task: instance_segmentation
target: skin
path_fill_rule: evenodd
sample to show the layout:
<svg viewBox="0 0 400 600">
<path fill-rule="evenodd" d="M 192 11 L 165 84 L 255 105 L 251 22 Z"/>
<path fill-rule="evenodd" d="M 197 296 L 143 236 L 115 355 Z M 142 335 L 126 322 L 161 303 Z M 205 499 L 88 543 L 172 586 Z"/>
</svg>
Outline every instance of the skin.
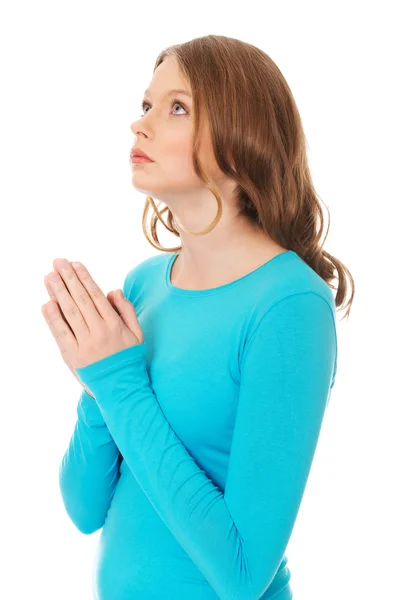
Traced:
<svg viewBox="0 0 400 600">
<path fill-rule="evenodd" d="M 148 87 L 149 93 L 144 96 L 146 103 L 141 117 L 132 123 L 131 130 L 136 137 L 134 145 L 147 153 L 154 163 L 132 164 L 132 185 L 139 191 L 165 203 L 185 228 L 194 231 L 201 231 L 211 223 L 217 212 L 217 201 L 196 174 L 191 161 L 192 144 L 191 139 L 192 99 L 183 94 L 165 95 L 170 89 L 183 88 L 190 92 L 190 88 L 183 77 L 175 58 L 169 56 L 156 70 Z M 194 236 L 182 230 L 176 225 L 180 233 L 182 249 L 173 265 L 171 281 L 175 286 L 190 289 L 204 289 L 229 283 L 249 273 L 286 249 L 275 242 L 264 232 L 256 228 L 247 219 L 238 216 L 232 197 L 236 183 L 221 172 L 214 157 L 209 130 L 207 125 L 201 140 L 199 156 L 221 191 L 223 216 L 212 231 L 202 236 Z"/>
<path fill-rule="evenodd" d="M 133 304 L 117 291 L 111 292 L 105 296 L 84 265 L 80 263 L 71 263 L 64 258 L 53 260 L 54 271 L 45 277 L 44 281 L 51 300 L 42 307 L 42 313 L 51 331 L 60 350 L 62 358 L 76 379 L 82 383 L 75 369 L 83 367 L 126 348 L 143 343 L 144 335 L 137 318 Z M 88 394 L 94 397 L 90 390 L 82 384 Z"/>
</svg>

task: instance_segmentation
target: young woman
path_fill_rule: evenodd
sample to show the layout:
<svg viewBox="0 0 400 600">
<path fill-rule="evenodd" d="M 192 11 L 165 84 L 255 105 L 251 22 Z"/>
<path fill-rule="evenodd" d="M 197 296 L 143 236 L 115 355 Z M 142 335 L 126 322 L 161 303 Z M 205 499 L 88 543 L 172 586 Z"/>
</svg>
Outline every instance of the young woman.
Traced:
<svg viewBox="0 0 400 600">
<path fill-rule="evenodd" d="M 236 39 L 211 34 L 167 49 L 158 57 L 150 84 L 143 100 L 143 114 L 130 126 L 137 142 L 133 149 L 148 154 L 147 162 L 131 156 L 133 187 L 146 195 L 142 229 L 150 244 L 162 252 L 131 268 L 123 284 L 124 297 L 101 294 L 85 268 L 61 272 L 55 297 L 61 310 L 74 300 L 82 312 L 69 310 L 71 333 L 62 335 L 71 366 L 84 387 L 78 403 L 76 426 L 60 467 L 60 488 L 68 515 L 79 530 L 88 535 L 102 528 L 96 559 L 94 590 L 98 600 L 216 600 L 266 599 L 287 600 L 293 597 L 286 551 L 306 485 L 337 369 L 336 307 L 343 305 L 349 278 L 354 296 L 354 282 L 347 268 L 319 244 L 324 221 L 307 163 L 305 138 L 298 111 L 287 83 L 274 62 L 260 49 Z M 160 245 L 155 227 L 159 219 L 182 242 L 169 250 Z M 336 299 L 330 289 L 336 268 L 338 281 Z M 151 206 L 154 210 L 149 232 L 145 221 Z M 152 198 L 167 205 L 160 213 Z M 78 303 L 86 290 L 86 302 Z"/>
</svg>

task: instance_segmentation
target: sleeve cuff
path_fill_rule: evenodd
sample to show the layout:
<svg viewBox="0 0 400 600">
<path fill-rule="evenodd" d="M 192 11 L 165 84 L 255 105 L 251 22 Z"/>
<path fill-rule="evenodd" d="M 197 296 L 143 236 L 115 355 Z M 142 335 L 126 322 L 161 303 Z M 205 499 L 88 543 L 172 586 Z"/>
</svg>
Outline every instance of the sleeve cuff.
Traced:
<svg viewBox="0 0 400 600">
<path fill-rule="evenodd" d="M 100 376 L 106 372 L 114 370 L 119 368 L 126 363 L 134 362 L 143 360 L 146 354 L 146 342 L 134 345 L 117 352 L 83 367 L 75 369 L 76 372 L 81 380 L 86 384 Z"/>
</svg>

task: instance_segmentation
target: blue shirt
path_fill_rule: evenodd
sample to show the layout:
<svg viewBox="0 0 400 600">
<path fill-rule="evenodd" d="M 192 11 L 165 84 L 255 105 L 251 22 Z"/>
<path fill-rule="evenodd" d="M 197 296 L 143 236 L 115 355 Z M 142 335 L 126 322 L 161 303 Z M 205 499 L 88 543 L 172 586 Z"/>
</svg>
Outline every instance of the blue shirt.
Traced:
<svg viewBox="0 0 400 600">
<path fill-rule="evenodd" d="M 285 551 L 293 529 L 307 481 L 336 372 L 337 348 L 334 298 L 330 286 L 292 249 L 281 253 L 243 277 L 222 286 L 203 290 L 189 290 L 176 287 L 170 281 L 171 266 L 178 253 L 164 253 L 148 258 L 129 271 L 123 285 L 124 295 L 133 303 L 145 341 L 75 370 L 96 399 L 83 390 L 78 401 L 76 426 L 60 466 L 60 487 L 67 514 L 81 533 L 90 534 L 102 528 L 97 549 L 93 580 L 95 598 L 101 600 L 250 600 L 262 599 L 287 600 L 293 597 Z"/>
</svg>

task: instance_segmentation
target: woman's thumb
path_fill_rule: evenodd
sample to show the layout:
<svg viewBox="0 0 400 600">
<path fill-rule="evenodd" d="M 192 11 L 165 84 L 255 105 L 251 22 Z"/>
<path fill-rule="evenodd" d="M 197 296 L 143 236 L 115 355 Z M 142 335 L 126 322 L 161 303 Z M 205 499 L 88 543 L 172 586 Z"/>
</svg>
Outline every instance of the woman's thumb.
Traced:
<svg viewBox="0 0 400 600">
<path fill-rule="evenodd" d="M 112 299 L 108 298 L 116 309 L 125 324 L 136 336 L 139 340 L 139 343 L 142 343 L 144 338 L 143 333 L 139 324 L 133 304 L 124 296 L 122 290 L 118 289 L 113 291 L 108 294 Z"/>
</svg>

